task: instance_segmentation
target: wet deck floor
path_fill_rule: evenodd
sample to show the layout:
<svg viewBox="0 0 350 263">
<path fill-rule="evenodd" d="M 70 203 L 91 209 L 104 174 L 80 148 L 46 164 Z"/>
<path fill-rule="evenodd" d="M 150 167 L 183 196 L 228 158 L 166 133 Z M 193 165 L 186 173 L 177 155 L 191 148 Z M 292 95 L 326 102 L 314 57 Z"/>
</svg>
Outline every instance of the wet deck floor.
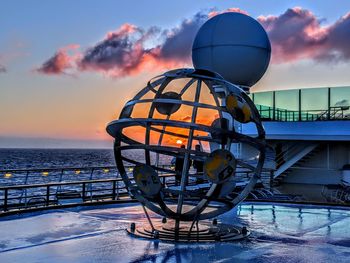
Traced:
<svg viewBox="0 0 350 263">
<path fill-rule="evenodd" d="M 234 243 L 188 244 L 174 244 L 136 239 L 127 235 L 125 229 L 131 221 L 139 224 L 146 223 L 144 215 L 139 205 L 116 205 L 60 210 L 0 218 L 0 263 L 13 262 L 159 262 L 308 262 L 350 262 L 350 210 L 293 205 L 289 206 L 267 204 L 245 203 L 219 218 L 219 221 L 226 223 L 239 223 L 247 226 L 253 232 L 247 240 Z"/>
</svg>

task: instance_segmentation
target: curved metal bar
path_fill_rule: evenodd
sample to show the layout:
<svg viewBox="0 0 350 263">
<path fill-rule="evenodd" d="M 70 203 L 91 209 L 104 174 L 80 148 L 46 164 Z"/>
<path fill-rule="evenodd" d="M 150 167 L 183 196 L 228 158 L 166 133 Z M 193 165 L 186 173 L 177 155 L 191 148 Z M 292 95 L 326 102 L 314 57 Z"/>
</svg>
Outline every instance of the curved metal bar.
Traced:
<svg viewBox="0 0 350 263">
<path fill-rule="evenodd" d="M 133 196 L 142 204 L 149 208 L 152 211 L 162 216 L 166 216 L 165 212 L 163 210 L 156 206 L 146 198 L 139 193 L 135 187 L 133 187 L 128 177 L 124 168 L 123 162 L 121 156 L 121 152 L 119 148 L 118 150 L 118 146 L 120 146 L 120 142 L 116 140 L 114 144 L 114 153 L 116 158 L 116 164 L 120 173 L 121 178 L 122 178 L 125 185 L 131 194 Z"/>
<path fill-rule="evenodd" d="M 191 79 L 185 86 L 185 87 L 181 90 L 180 95 L 184 95 L 183 94 L 192 84 L 193 83 L 195 82 L 195 79 Z M 162 143 L 162 141 L 166 126 L 164 124 L 163 127 L 161 131 L 160 132 L 160 136 L 158 141 L 158 145 L 159 147 Z M 159 157 L 159 153 L 155 153 L 157 154 L 156 157 L 156 166 L 158 165 Z M 168 115 L 166 119 L 167 120 L 169 120 L 171 115 Z M 155 102 L 155 100 L 160 100 L 158 99 L 154 99 L 153 102 Z M 177 103 L 177 100 L 176 101 Z"/>
<path fill-rule="evenodd" d="M 123 141 L 127 142 L 128 139 L 130 143 L 141 143 L 131 139 L 131 138 L 124 135 L 122 136 L 116 133 L 127 127 L 134 126 L 137 124 L 140 126 L 145 127 L 149 126 L 149 129 L 154 131 L 161 132 L 162 130 L 151 126 L 153 125 L 158 126 L 178 127 L 176 128 L 194 129 L 199 131 L 206 132 L 209 134 L 212 132 L 220 133 L 224 136 L 228 136 L 234 141 L 246 143 L 260 150 L 264 148 L 266 145 L 260 138 L 262 137 L 258 135 L 258 138 L 250 137 L 243 134 L 232 131 L 226 131 L 220 128 L 214 128 L 201 124 L 179 121 L 166 120 L 146 118 L 140 118 L 136 119 L 121 119 L 110 123 L 107 129 L 108 133 L 116 137 L 116 136 L 123 137 Z M 170 135 L 177 136 L 181 138 L 187 138 L 188 136 L 179 133 L 164 131 L 164 133 Z M 218 141 L 210 137 L 201 137 L 195 136 L 194 140 L 199 140 L 200 137 L 202 140 L 215 142 Z"/>
<path fill-rule="evenodd" d="M 135 126 L 135 124 L 141 126 L 145 127 L 148 125 L 162 126 L 165 125 L 171 127 L 183 128 L 200 130 L 206 132 L 210 133 L 211 131 L 220 132 L 224 134 L 228 133 L 223 130 L 219 128 L 212 128 L 208 126 L 201 124 L 187 122 L 181 121 L 175 121 L 162 119 L 142 118 L 136 118 L 132 119 L 121 119 L 116 121 L 112 121 L 107 127 L 107 131 L 111 136 L 116 137 L 118 136 L 118 132 L 122 129 L 131 126 Z"/>
<path fill-rule="evenodd" d="M 143 164 L 143 163 L 133 160 L 124 156 L 119 157 L 124 161 L 125 161 L 132 164 L 137 165 Z M 174 171 L 169 169 L 158 167 L 159 166 L 149 165 L 154 169 L 162 172 L 173 173 L 174 173 Z"/>
<path fill-rule="evenodd" d="M 124 107 L 135 106 L 133 105 L 148 103 L 153 103 L 151 102 L 160 103 L 167 103 L 184 105 L 191 106 L 196 106 L 200 108 L 204 108 L 211 109 L 219 111 L 228 112 L 227 110 L 220 107 L 208 104 L 198 102 L 194 102 L 190 101 L 173 99 L 165 98 L 154 98 L 156 99 L 152 99 L 132 100 L 128 101 Z"/>
<path fill-rule="evenodd" d="M 180 182 L 181 188 L 181 192 L 184 192 L 187 182 L 188 178 L 188 174 L 187 169 L 189 161 L 189 156 L 190 158 L 188 151 L 185 154 L 184 162 L 181 179 L 181 184 Z M 183 198 L 183 194 L 180 194 L 178 198 L 177 213 L 180 214 L 182 213 Z M 192 150 L 191 149 L 192 147 L 193 133 L 194 131 L 192 127 L 190 130 L 189 137 L 187 143 L 187 150 Z M 195 102 L 198 102 L 199 100 L 200 93 L 201 89 L 201 82 L 202 81 L 198 80 L 196 89 L 195 98 Z M 197 114 L 197 107 L 193 107 L 191 118 L 191 122 L 195 122 Z M 195 209 L 198 207 L 196 206 L 197 207 L 193 209 Z"/>
<path fill-rule="evenodd" d="M 158 142 L 158 146 L 161 146 L 165 130 L 166 126 L 164 124 L 163 127 L 161 131 L 160 132 L 160 136 Z M 159 153 L 156 153 L 156 164 L 154 165 L 158 166 L 159 158 Z M 167 120 L 169 120 L 170 119 L 170 115 L 168 115 L 166 119 Z"/>
<path fill-rule="evenodd" d="M 139 145 L 127 145 L 119 146 L 121 150 L 140 149 L 144 150 L 146 148 L 151 151 L 157 153 L 157 152 L 163 154 L 168 154 L 172 156 L 179 156 L 179 152 L 184 154 L 187 152 L 193 156 L 191 156 L 194 160 L 198 159 L 199 160 L 203 160 L 204 157 L 208 157 L 210 153 L 205 152 L 201 152 L 199 153 L 194 150 L 190 150 L 186 149 L 168 146 L 148 145 L 137 144 Z"/>
<path fill-rule="evenodd" d="M 155 98 L 157 98 L 165 88 L 171 81 L 171 79 L 165 79 L 160 85 L 159 89 L 158 90 L 155 95 Z M 150 141 L 150 125 L 148 122 L 146 125 L 145 140 L 145 144 L 148 145 Z M 148 118 L 152 118 L 154 113 L 155 108 L 155 104 L 153 101 L 152 103 L 149 111 Z M 150 165 L 150 155 L 148 150 L 146 148 L 145 152 L 146 164 L 149 165 Z"/>
</svg>

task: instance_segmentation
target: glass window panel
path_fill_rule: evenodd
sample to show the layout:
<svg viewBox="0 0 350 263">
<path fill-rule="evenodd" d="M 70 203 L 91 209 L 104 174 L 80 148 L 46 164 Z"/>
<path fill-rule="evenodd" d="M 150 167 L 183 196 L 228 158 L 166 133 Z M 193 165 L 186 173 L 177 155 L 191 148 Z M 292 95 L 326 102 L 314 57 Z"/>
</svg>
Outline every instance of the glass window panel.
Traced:
<svg viewBox="0 0 350 263">
<path fill-rule="evenodd" d="M 260 114 L 263 119 L 272 119 L 273 113 L 273 108 L 272 110 L 273 104 L 273 92 L 257 92 L 259 93 L 254 93 L 254 102 Z"/>
<path fill-rule="evenodd" d="M 285 90 L 281 91 L 276 91 L 275 96 L 275 107 L 280 109 L 284 109 L 292 111 L 298 111 L 299 109 L 299 90 Z"/>
<path fill-rule="evenodd" d="M 304 111 L 324 111 L 328 109 L 328 88 L 312 88 L 308 89 L 302 89 L 301 92 L 301 110 Z"/>
<path fill-rule="evenodd" d="M 349 118 L 350 116 L 350 107 L 349 109 L 350 103 L 350 88 L 349 86 L 347 87 L 341 87 L 331 88 L 331 98 L 330 103 L 331 107 L 341 107 L 341 112 L 337 111 L 340 109 L 334 109 L 336 113 L 339 115 L 334 117 L 346 118 L 345 117 Z"/>
<path fill-rule="evenodd" d="M 350 87 L 338 87 L 334 88 L 331 88 L 331 105 L 332 107 L 341 106 L 349 106 L 350 104 Z"/>
<path fill-rule="evenodd" d="M 258 93 L 254 93 L 254 103 L 257 105 L 261 105 L 266 106 L 273 107 L 273 92 L 256 92 Z"/>
</svg>

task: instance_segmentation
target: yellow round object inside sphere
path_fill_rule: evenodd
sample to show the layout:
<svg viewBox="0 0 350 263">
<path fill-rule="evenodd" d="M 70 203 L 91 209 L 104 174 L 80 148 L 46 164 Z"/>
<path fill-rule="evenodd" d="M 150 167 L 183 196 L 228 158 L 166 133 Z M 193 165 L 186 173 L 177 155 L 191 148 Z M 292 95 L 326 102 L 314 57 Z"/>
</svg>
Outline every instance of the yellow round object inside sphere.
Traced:
<svg viewBox="0 0 350 263">
<path fill-rule="evenodd" d="M 226 107 L 228 111 L 232 115 L 234 119 L 242 123 L 248 123 L 251 119 L 251 111 L 249 105 L 246 103 L 241 101 L 239 98 L 232 94 L 229 94 L 226 98 Z"/>
</svg>

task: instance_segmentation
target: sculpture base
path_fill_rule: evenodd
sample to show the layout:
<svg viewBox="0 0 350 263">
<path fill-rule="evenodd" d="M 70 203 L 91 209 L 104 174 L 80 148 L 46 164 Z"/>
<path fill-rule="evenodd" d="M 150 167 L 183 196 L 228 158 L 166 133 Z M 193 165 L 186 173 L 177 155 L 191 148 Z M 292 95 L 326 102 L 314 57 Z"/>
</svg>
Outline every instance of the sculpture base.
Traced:
<svg viewBox="0 0 350 263">
<path fill-rule="evenodd" d="M 175 221 L 171 221 L 166 223 L 153 223 L 153 228 L 150 226 L 136 226 L 133 222 L 127 231 L 131 236 L 148 239 L 175 242 L 227 242 L 240 240 L 250 236 L 250 231 L 243 227 L 224 224 L 214 224 L 207 221 L 198 223 L 193 225 L 192 230 L 191 228 L 192 222 L 181 222 L 178 232 L 175 229 Z"/>
</svg>

